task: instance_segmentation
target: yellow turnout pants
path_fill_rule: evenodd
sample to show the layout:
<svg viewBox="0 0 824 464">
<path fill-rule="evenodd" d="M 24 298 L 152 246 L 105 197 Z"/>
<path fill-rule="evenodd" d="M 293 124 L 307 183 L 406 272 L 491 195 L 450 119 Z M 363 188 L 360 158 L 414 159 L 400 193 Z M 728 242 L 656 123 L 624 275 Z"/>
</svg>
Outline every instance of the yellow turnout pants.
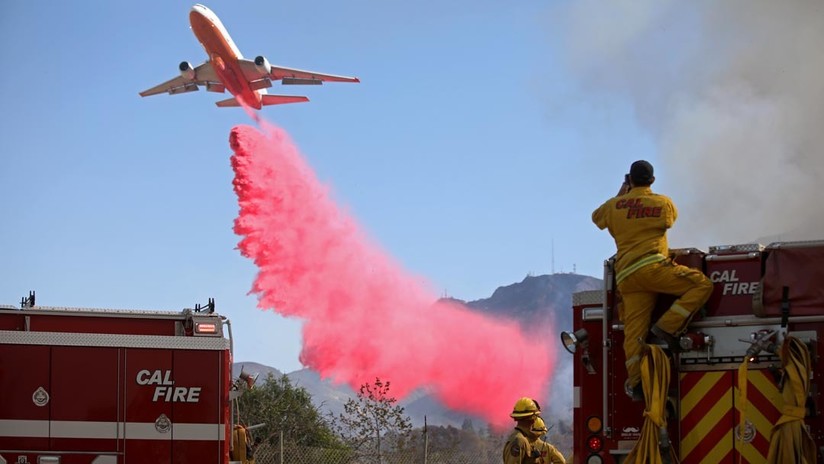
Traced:
<svg viewBox="0 0 824 464">
<path fill-rule="evenodd" d="M 649 329 L 653 312 L 658 294 L 674 295 L 678 298 L 656 323 L 659 328 L 673 335 L 680 335 L 694 313 L 705 304 L 713 291 L 713 284 L 701 271 L 674 263 L 668 259 L 641 267 L 617 284 L 623 300 L 623 313 L 619 315 L 624 326 L 624 350 L 629 381 L 629 385 L 633 386 L 639 384 L 641 378 L 640 361 Z"/>
</svg>

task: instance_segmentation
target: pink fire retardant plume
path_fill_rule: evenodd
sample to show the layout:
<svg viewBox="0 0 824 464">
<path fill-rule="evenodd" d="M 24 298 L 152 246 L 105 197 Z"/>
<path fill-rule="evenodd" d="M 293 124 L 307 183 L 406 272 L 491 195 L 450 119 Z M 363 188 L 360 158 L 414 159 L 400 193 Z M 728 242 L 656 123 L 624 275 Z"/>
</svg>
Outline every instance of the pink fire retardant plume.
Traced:
<svg viewBox="0 0 824 464">
<path fill-rule="evenodd" d="M 325 186 L 320 183 L 284 131 L 259 120 L 265 133 L 247 125 L 233 128 L 229 141 L 234 152 L 231 161 L 235 174 L 234 187 L 241 208 L 233 230 L 242 237 L 238 246 L 243 255 L 253 260 L 260 269 L 251 291 L 259 296 L 259 307 L 304 320 L 301 362 L 324 377 L 356 387 L 379 378 L 392 382 L 392 393 L 401 398 L 419 386 L 435 394 L 446 407 L 474 414 L 499 427 L 513 424 L 508 415 L 517 399 L 523 396 L 545 398 L 549 376 L 555 360 L 555 348 L 546 335 L 528 338 L 514 322 L 504 321 L 477 314 L 456 303 L 439 302 L 418 278 L 411 276 L 364 235 L 353 219 L 333 203 Z"/>
</svg>

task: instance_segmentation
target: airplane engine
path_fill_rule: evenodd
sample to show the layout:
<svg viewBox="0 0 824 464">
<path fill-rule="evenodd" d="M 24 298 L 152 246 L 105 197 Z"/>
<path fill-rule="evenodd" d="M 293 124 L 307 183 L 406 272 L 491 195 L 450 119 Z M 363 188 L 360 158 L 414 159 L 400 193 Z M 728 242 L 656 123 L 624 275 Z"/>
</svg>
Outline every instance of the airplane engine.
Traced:
<svg viewBox="0 0 824 464">
<path fill-rule="evenodd" d="M 271 66 L 267 59 L 263 56 L 257 56 L 254 61 L 255 64 L 258 70 L 267 74 L 270 74 L 271 70 Z"/>
<path fill-rule="evenodd" d="M 192 66 L 188 61 L 184 61 L 180 63 L 179 68 L 181 76 L 189 80 L 195 80 L 196 76 L 196 72 Z"/>
</svg>

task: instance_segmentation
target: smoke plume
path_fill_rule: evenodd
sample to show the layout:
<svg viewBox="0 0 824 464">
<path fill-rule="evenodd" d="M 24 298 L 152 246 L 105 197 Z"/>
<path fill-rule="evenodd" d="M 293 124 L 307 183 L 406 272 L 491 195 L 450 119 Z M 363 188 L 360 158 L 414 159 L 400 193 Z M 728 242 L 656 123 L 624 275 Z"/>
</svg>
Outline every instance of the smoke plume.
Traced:
<svg viewBox="0 0 824 464">
<path fill-rule="evenodd" d="M 584 0 L 568 3 L 553 12 L 554 30 L 562 29 L 560 49 L 585 95 L 596 98 L 607 94 L 629 99 L 640 123 L 653 137 L 658 147 L 657 176 L 682 213 L 673 233 L 676 239 L 686 238 L 693 246 L 747 242 L 766 237 L 782 240 L 820 238 L 824 219 L 817 184 L 824 174 L 824 132 L 819 128 L 824 114 L 824 89 L 820 78 L 824 65 L 821 45 L 824 41 L 824 6 L 817 0 L 782 2 L 768 0 L 690 1 L 627 0 L 614 2 Z M 633 154 L 624 154 L 630 162 Z"/>
<path fill-rule="evenodd" d="M 233 128 L 230 138 L 235 189 L 241 210 L 235 222 L 235 232 L 242 237 L 238 247 L 243 255 L 253 260 L 260 270 L 251 291 L 259 296 L 259 307 L 304 320 L 301 362 L 325 377 L 357 388 L 378 378 L 392 382 L 391 393 L 400 397 L 420 387 L 430 390 L 447 407 L 477 415 L 496 425 L 511 423 L 508 415 L 515 401 L 522 396 L 543 397 L 555 358 L 555 346 L 544 338 L 528 338 L 514 322 L 495 320 L 472 312 L 457 303 L 438 301 L 420 279 L 404 272 L 400 266 L 365 236 L 352 217 L 337 207 L 329 196 L 328 188 L 320 183 L 284 131 L 260 121 L 263 133 L 247 125 Z"/>
</svg>

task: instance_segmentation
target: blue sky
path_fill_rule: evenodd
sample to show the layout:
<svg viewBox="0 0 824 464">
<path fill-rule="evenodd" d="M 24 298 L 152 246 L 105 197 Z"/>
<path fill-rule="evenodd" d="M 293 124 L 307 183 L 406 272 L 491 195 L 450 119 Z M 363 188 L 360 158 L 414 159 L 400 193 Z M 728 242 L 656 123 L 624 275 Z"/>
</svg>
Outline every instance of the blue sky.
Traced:
<svg viewBox="0 0 824 464">
<path fill-rule="evenodd" d="M 528 274 L 547 274 L 554 270 L 600 276 L 602 261 L 614 252 L 612 239 L 590 223 L 591 210 L 616 191 L 629 164 L 638 158 L 657 159 L 649 134 L 638 126 L 631 102 L 617 95 L 592 100 L 565 64 L 551 6 L 564 4 L 533 1 L 323 1 L 313 2 L 217 1 L 205 4 L 219 16 L 245 57 L 264 54 L 272 64 L 361 77 L 362 84 L 274 87 L 270 93 L 306 94 L 312 102 L 264 108 L 263 116 L 286 129 L 342 208 L 350 212 L 374 240 L 411 272 L 428 281 L 434 292 L 469 300 L 488 297 L 499 286 L 521 281 Z M 142 98 L 137 93 L 175 76 L 180 60 L 198 65 L 207 58 L 188 26 L 189 3 L 176 1 L 112 2 L 44 2 L 13 0 L 0 4 L 1 111 L 0 138 L 0 180 L 5 190 L 0 207 L 5 223 L 0 230 L 0 302 L 13 305 L 30 290 L 37 290 L 39 305 L 177 309 L 216 298 L 218 310 L 233 320 L 237 361 L 253 360 L 288 371 L 299 369 L 300 322 L 255 309 L 255 297 L 247 295 L 256 269 L 234 249 L 238 239 L 231 230 L 237 211 L 229 162 L 228 134 L 233 125 L 253 123 L 241 109 L 218 109 L 213 102 L 227 97 L 207 92 Z"/>
</svg>

